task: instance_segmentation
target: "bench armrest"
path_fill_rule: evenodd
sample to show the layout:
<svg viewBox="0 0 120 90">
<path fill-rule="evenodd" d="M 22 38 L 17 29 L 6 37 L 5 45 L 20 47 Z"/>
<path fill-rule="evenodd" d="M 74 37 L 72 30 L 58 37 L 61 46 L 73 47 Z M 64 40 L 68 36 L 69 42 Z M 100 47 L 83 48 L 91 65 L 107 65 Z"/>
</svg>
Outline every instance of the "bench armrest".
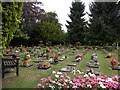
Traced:
<svg viewBox="0 0 120 90">
<path fill-rule="evenodd" d="M 18 56 L 14 54 L 5 54 L 2 56 L 13 56 L 11 57 L 16 58 Z"/>
<path fill-rule="evenodd" d="M 2 58 L 2 60 L 19 60 L 19 58 Z"/>
</svg>

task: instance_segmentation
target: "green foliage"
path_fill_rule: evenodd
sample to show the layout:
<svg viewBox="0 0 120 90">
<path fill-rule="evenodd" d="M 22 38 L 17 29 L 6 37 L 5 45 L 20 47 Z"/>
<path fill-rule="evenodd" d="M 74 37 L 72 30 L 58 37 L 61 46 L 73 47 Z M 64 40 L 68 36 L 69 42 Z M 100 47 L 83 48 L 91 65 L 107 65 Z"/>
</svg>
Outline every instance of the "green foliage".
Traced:
<svg viewBox="0 0 120 90">
<path fill-rule="evenodd" d="M 0 58 L 2 54 L 2 29 L 1 31 L 2 27 L 2 3 L 0 3 Z"/>
<path fill-rule="evenodd" d="M 46 21 L 58 23 L 58 20 L 57 13 L 53 12 L 48 12 L 44 15 L 43 20 Z"/>
<path fill-rule="evenodd" d="M 84 42 L 84 37 L 85 39 L 84 35 L 85 21 L 84 17 L 83 16 L 85 15 L 84 11 L 85 7 L 83 3 L 81 2 L 72 2 L 72 7 L 70 9 L 71 15 L 70 13 L 69 17 L 71 20 L 72 21 L 67 21 L 68 25 L 66 25 L 68 29 L 68 34 L 70 43 L 75 44 L 77 42 L 85 43 Z"/>
<path fill-rule="evenodd" d="M 36 45 L 38 44 L 40 39 L 39 39 L 41 36 L 39 34 L 38 24 L 39 25 L 38 23 L 40 23 L 44 13 L 44 11 L 42 8 L 41 10 L 42 2 L 26 2 L 28 1 L 24 2 L 23 11 L 22 9 L 23 14 L 22 15 L 20 28 L 21 30 L 20 32 L 16 32 L 15 35 L 14 39 L 12 40 L 11 45 L 16 45 L 16 42 L 20 41 L 18 42 L 20 43 L 17 43 L 18 46 L 23 45 L 32 45 L 30 44 L 35 45 L 36 43 Z"/>
<path fill-rule="evenodd" d="M 112 43 L 116 42 L 120 40 L 120 36 L 119 38 L 120 34 L 119 32 L 120 26 L 119 27 L 120 19 L 120 14 L 119 16 L 118 12 L 120 9 L 118 6 L 120 6 L 120 4 L 116 4 L 116 2 L 95 2 L 91 4 L 90 5 L 90 10 L 91 12 L 90 17 L 91 17 L 90 19 L 88 36 L 88 40 L 90 40 L 92 44 L 103 45 L 107 43 L 111 44 Z"/>
<path fill-rule="evenodd" d="M 22 19 L 21 29 L 23 33 L 27 34 L 29 37 L 33 37 L 32 36 L 35 31 L 35 35 L 37 31 L 37 26 L 40 21 L 41 23 L 41 19 L 44 12 L 43 8 L 42 10 L 40 6 L 42 5 L 42 2 L 24 2 L 23 12 Z M 38 5 L 39 3 L 39 7 Z"/>
<path fill-rule="evenodd" d="M 46 13 L 44 18 L 42 22 L 41 22 L 39 26 L 40 30 L 40 32 L 39 33 L 43 41 L 46 42 L 51 41 L 53 43 L 60 43 L 62 41 L 63 37 L 63 31 L 61 29 L 61 24 L 58 22 L 57 15 L 55 12 L 50 12 Z"/>
<path fill-rule="evenodd" d="M 20 18 L 21 20 L 22 11 L 23 3 L 17 2 L 3 2 L 2 5 L 2 34 L 3 32 L 2 36 L 2 40 L 3 50 L 7 47 L 5 46 L 8 46 L 10 42 L 13 38 L 15 33 L 20 30 L 19 28 L 20 22 L 21 24 Z"/>
<path fill-rule="evenodd" d="M 62 36 L 61 33 L 62 35 L 61 26 L 58 24 L 53 22 L 43 21 L 40 26 L 41 30 L 40 28 L 41 32 L 42 37 L 41 37 L 45 42 L 50 41 L 56 42 L 57 41 L 61 40 Z"/>
</svg>

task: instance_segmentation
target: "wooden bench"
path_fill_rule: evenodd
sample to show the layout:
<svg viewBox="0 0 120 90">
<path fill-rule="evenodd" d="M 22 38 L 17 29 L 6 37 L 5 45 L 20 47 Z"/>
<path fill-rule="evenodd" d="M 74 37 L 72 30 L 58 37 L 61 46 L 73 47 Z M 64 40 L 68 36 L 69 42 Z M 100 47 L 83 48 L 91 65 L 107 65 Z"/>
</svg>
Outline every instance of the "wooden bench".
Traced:
<svg viewBox="0 0 120 90">
<path fill-rule="evenodd" d="M 8 55 L 4 55 L 2 56 L 7 56 L 7 59 L 6 57 L 2 58 L 2 78 L 4 78 L 5 74 L 5 68 L 11 68 L 9 67 L 13 68 L 16 67 L 16 74 L 18 77 L 19 73 L 19 61 L 17 60 L 19 60 L 16 55 L 12 54 L 11 55 L 7 54 Z M 9 57 L 8 58 L 8 56 L 9 56 Z"/>
</svg>

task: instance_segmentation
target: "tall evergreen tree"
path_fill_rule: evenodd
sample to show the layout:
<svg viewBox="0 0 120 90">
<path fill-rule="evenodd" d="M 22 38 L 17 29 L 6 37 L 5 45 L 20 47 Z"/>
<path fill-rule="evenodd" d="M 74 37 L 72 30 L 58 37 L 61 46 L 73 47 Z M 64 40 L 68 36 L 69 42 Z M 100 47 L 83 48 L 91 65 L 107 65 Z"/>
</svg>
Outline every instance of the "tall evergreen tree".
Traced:
<svg viewBox="0 0 120 90">
<path fill-rule="evenodd" d="M 72 2 L 72 7 L 70 9 L 70 13 L 69 17 L 71 20 L 72 21 L 67 21 L 68 25 L 66 25 L 68 33 L 68 35 L 70 43 L 75 44 L 77 42 L 85 43 L 84 42 L 84 34 L 85 20 L 83 16 L 85 15 L 84 10 L 85 8 L 84 3 L 80 2 Z"/>
<path fill-rule="evenodd" d="M 110 44 L 116 42 L 116 39 L 118 42 L 118 29 L 120 29 L 119 26 L 118 8 L 118 4 L 115 3 L 117 2 L 92 2 L 94 3 L 90 4 L 90 9 L 91 13 L 90 18 L 91 16 L 90 20 L 89 29 L 90 34 L 89 32 L 89 37 L 87 37 L 91 40 L 92 44 L 97 44 L 97 45 L 109 43 Z"/>
</svg>

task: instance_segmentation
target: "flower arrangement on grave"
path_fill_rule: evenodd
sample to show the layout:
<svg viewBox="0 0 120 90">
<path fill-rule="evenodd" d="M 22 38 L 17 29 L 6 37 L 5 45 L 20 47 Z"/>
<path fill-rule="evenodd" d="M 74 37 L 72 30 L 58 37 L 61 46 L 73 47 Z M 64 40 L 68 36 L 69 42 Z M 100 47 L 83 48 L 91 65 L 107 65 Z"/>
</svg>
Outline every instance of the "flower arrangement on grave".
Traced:
<svg viewBox="0 0 120 90">
<path fill-rule="evenodd" d="M 79 54 L 75 56 L 77 57 L 74 59 L 81 58 L 83 57 L 81 56 L 83 55 Z"/>
<path fill-rule="evenodd" d="M 50 77 L 50 76 L 46 78 L 42 78 L 41 81 L 43 83 L 38 83 L 38 87 L 41 88 L 50 88 L 52 90 L 56 90 L 60 89 L 58 90 L 66 89 L 64 90 L 72 88 L 76 90 L 76 89 L 80 89 L 79 90 L 86 88 L 84 89 L 97 89 L 95 90 L 100 89 L 119 89 L 119 81 L 120 77 L 118 76 L 114 76 L 110 77 L 106 76 L 97 76 L 93 74 L 89 73 L 84 75 L 85 76 L 80 76 L 76 75 L 73 77 L 68 76 L 66 73 L 57 72 L 53 71 L 53 78 Z"/>
<path fill-rule="evenodd" d="M 111 66 L 112 64 L 112 69 L 115 69 L 117 64 L 117 60 L 116 59 L 112 59 L 111 61 L 110 59 Z"/>
<path fill-rule="evenodd" d="M 100 50 L 103 52 L 101 53 L 107 53 L 105 49 Z"/>
<path fill-rule="evenodd" d="M 44 62 L 43 65 L 44 68 L 49 68 L 51 66 L 49 62 Z"/>
<path fill-rule="evenodd" d="M 110 53 L 107 55 L 111 58 L 113 55 L 114 54 Z"/>
<path fill-rule="evenodd" d="M 26 53 L 25 52 L 23 59 L 23 66 L 29 66 L 30 59 L 30 55 Z"/>
</svg>

